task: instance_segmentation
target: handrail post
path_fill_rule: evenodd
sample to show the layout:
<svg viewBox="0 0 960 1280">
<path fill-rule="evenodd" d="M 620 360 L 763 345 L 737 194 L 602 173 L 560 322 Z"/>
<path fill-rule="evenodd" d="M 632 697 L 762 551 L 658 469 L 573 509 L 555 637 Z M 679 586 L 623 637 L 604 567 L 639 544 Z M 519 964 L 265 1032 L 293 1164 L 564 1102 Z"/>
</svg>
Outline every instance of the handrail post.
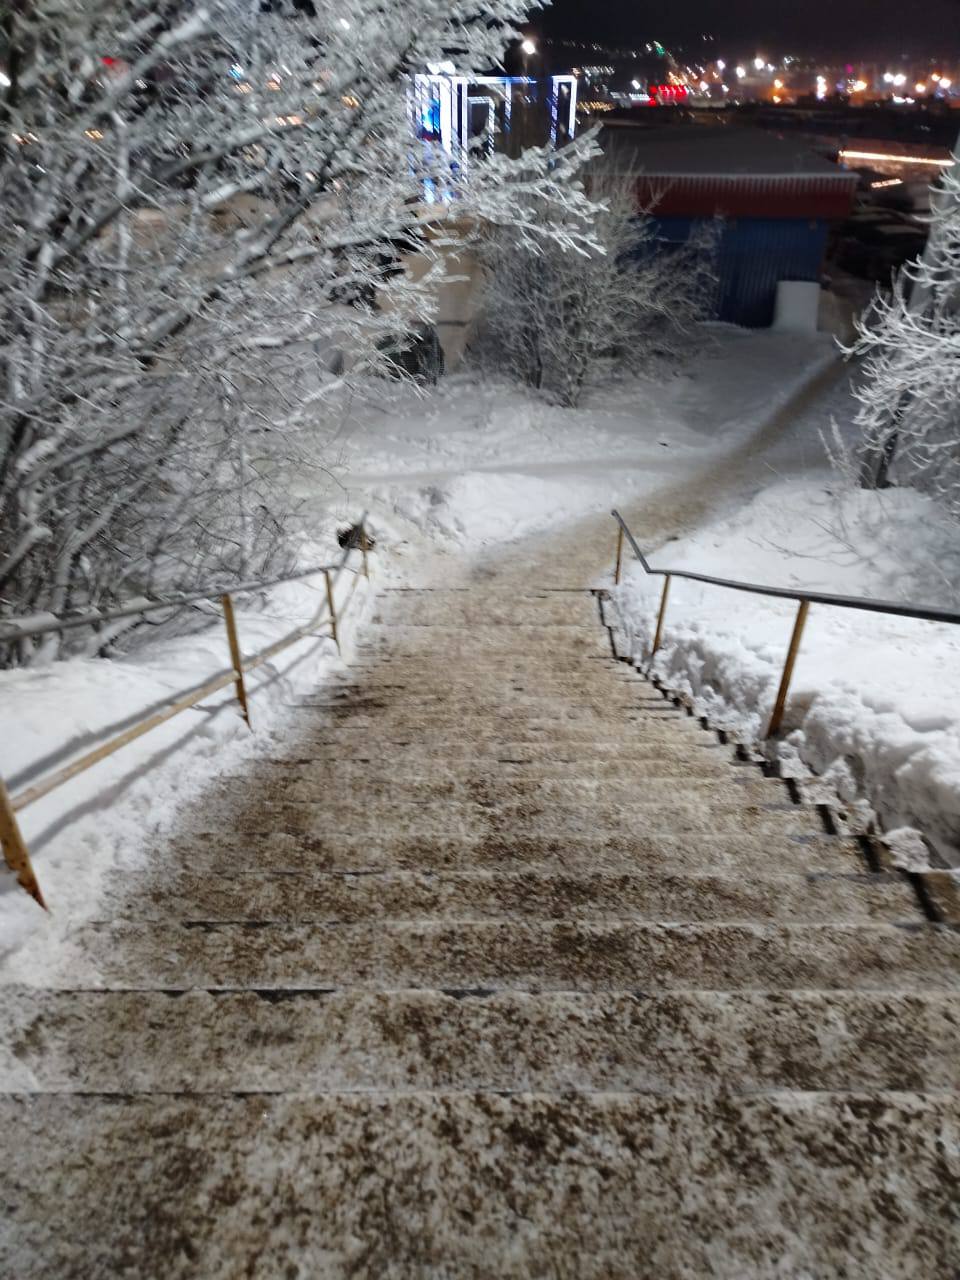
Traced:
<svg viewBox="0 0 960 1280">
<path fill-rule="evenodd" d="M 43 909 L 48 910 L 34 872 L 28 850 L 15 814 L 9 793 L 3 780 L 0 777 L 0 844 L 6 864 L 15 873 L 18 884 L 28 892 Z"/>
<path fill-rule="evenodd" d="M 231 595 L 224 593 L 221 598 L 228 639 L 231 662 L 236 677 L 235 682 L 236 695 L 241 707 L 242 714 L 248 728 L 252 728 L 245 685 L 243 662 L 238 637 L 232 599 Z"/>
<path fill-rule="evenodd" d="M 624 540 L 624 531 L 622 523 L 618 522 L 618 533 L 615 570 L 614 579 L 614 584 L 619 586 L 621 579 L 622 564 Z"/>
<path fill-rule="evenodd" d="M 800 601 L 775 704 L 765 736 L 769 739 L 779 731 L 783 720 L 787 697 L 809 609 L 809 601 L 804 599 Z"/>
<path fill-rule="evenodd" d="M 338 631 L 338 626 L 334 598 L 332 579 L 329 570 L 324 570 L 324 575 L 326 587 L 326 593 L 330 615 L 331 633 L 339 654 L 341 650 Z"/>
<path fill-rule="evenodd" d="M 362 571 L 365 578 L 369 581 L 368 549 L 368 545 L 365 527 L 361 524 L 360 535 L 360 542 L 362 557 Z"/>
<path fill-rule="evenodd" d="M 660 647 L 662 638 L 665 617 L 671 581 L 671 575 L 665 574 L 658 617 L 652 651 L 651 652 L 651 658 L 657 653 Z"/>
</svg>

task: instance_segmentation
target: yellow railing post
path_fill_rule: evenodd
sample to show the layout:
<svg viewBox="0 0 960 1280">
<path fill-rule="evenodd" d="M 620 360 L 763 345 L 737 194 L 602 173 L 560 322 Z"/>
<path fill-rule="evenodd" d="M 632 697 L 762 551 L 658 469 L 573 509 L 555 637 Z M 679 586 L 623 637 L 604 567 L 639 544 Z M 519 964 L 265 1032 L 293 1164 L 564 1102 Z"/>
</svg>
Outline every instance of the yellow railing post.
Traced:
<svg viewBox="0 0 960 1280">
<path fill-rule="evenodd" d="M 615 570 L 614 579 L 614 584 L 619 585 L 621 578 L 624 537 L 624 532 L 622 524 L 618 524 L 618 533 Z"/>
<path fill-rule="evenodd" d="M 369 580 L 368 551 L 368 543 L 365 528 L 361 525 L 360 536 L 360 541 L 362 557 L 362 570 L 365 578 Z"/>
<path fill-rule="evenodd" d="M 801 599 L 799 606 L 774 707 L 766 733 L 767 738 L 774 736 L 779 730 L 783 720 L 787 697 L 809 609 L 809 602 Z"/>
<path fill-rule="evenodd" d="M 47 909 L 42 893 L 33 870 L 28 850 L 17 821 L 9 793 L 2 779 L 0 779 L 0 844 L 6 864 L 15 873 L 18 884 L 28 892 L 42 908 Z"/>
<path fill-rule="evenodd" d="M 660 648 L 669 593 L 671 579 L 668 573 L 664 578 L 664 583 L 662 591 L 661 600 L 655 634 L 651 657 L 655 655 Z"/>
<path fill-rule="evenodd" d="M 223 594 L 221 598 L 228 639 L 231 662 L 235 676 L 235 685 L 236 695 L 241 707 L 243 717 L 248 726 L 252 728 L 245 685 L 243 663 L 236 626 L 232 597 L 228 594 Z"/>
<path fill-rule="evenodd" d="M 324 575 L 326 587 L 326 593 L 330 615 L 331 633 L 339 654 L 340 652 L 340 646 L 332 580 L 329 570 L 324 570 Z"/>
</svg>

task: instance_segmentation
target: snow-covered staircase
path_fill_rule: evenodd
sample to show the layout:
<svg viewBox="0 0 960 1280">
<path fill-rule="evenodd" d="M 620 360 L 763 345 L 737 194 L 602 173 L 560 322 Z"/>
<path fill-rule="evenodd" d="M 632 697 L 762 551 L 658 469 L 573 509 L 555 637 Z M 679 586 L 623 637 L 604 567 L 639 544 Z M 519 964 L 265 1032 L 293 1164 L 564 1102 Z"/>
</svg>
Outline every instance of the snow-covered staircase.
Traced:
<svg viewBox="0 0 960 1280">
<path fill-rule="evenodd" d="M 348 678 L 317 690 L 248 772 L 215 784 L 144 873 L 117 876 L 99 920 L 75 929 L 57 987 L 0 992 L 3 1034 L 0 1274 L 19 1277 L 605 1277 L 953 1277 L 960 1266 L 957 1209 L 960 1168 L 960 934 L 928 920 L 905 879 L 871 872 L 857 841 L 827 833 L 819 812 L 737 755 L 614 657 L 590 593 L 532 588 L 519 596 L 483 579 L 462 589 L 386 591 Z"/>
</svg>

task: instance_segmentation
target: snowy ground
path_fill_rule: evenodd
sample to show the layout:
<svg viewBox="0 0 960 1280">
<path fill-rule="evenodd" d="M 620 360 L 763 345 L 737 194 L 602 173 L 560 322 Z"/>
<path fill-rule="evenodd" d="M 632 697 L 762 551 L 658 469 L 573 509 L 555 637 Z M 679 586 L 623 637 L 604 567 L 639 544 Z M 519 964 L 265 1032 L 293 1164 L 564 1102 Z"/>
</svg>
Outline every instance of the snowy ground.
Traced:
<svg viewBox="0 0 960 1280">
<path fill-rule="evenodd" d="M 426 556 L 462 567 L 465 557 L 496 554 L 508 539 L 539 545 L 538 532 L 554 529 L 571 578 L 598 581 L 614 539 L 608 509 L 618 504 L 653 547 L 668 534 L 706 527 L 706 543 L 670 544 L 670 558 L 699 555 L 709 542 L 729 573 L 722 538 L 735 541 L 738 573 L 813 573 L 842 590 L 875 589 L 878 581 L 853 561 L 841 583 L 835 553 L 804 538 L 784 569 L 778 546 L 793 547 L 790 520 L 752 541 L 739 508 L 772 485 L 814 475 L 814 487 L 826 483 L 817 428 L 825 413 L 823 398 L 796 426 L 781 410 L 797 392 L 834 363 L 830 340 L 742 331 L 716 326 L 687 374 L 613 384 L 573 412 L 552 407 L 516 389 L 480 384 L 467 374 L 455 375 L 428 396 L 372 390 L 368 400 L 354 403 L 338 443 L 344 489 L 332 515 L 353 517 L 367 506 L 379 538 L 378 573 L 408 580 Z M 96 910 L 97 887 L 112 868 L 136 866 L 149 842 L 173 823 L 179 803 L 217 772 L 235 767 L 259 749 L 226 696 L 167 725 L 22 813 L 42 886 L 56 913 L 50 931 Z M 92 745 L 128 721 L 224 667 L 223 631 L 217 626 L 204 635 L 142 647 L 131 658 L 115 662 L 75 661 L 26 672 L 0 673 L 0 770 L 15 790 Z M 253 694 L 255 728 L 282 730 L 286 694 L 316 681 L 337 661 L 327 642 L 299 645 L 265 671 L 273 689 Z M 923 672 L 934 684 L 926 694 L 904 673 L 896 689 L 913 687 L 914 704 L 892 713 L 930 744 L 937 733 L 944 813 L 952 802 L 950 769 L 958 779 L 956 726 L 932 727 L 953 652 Z M 766 669 L 782 652 L 784 620 L 771 615 L 769 637 L 755 648 L 739 640 L 744 670 L 761 670 L 754 687 L 742 679 L 695 679 L 698 691 L 729 713 L 747 718 L 769 690 Z M 686 603 L 678 589 L 669 647 L 661 659 L 682 684 L 685 654 L 699 662 L 729 643 L 730 618 L 745 619 L 742 602 L 717 604 L 718 628 L 702 613 L 688 622 L 702 649 L 682 641 Z M 239 626 L 247 651 L 258 649 L 309 615 L 316 603 L 315 586 L 281 591 L 264 613 L 243 612 Z M 0 895 L 0 948 L 8 949 L 37 925 L 39 914 L 22 892 Z M 807 723 L 807 758 L 822 766 L 840 741 Z M 623 601 L 641 646 L 649 610 L 641 584 Z M 860 666 L 845 652 L 851 684 Z M 836 406 L 845 394 L 842 382 L 827 403 Z M 797 709 L 805 690 L 800 670 Z"/>
<path fill-rule="evenodd" d="M 343 479 L 348 491 L 392 532 L 394 541 L 460 552 L 574 521 L 591 512 L 608 513 L 613 500 L 626 505 L 672 488 L 754 435 L 814 371 L 832 362 L 834 351 L 829 338 L 756 333 L 725 326 L 707 326 L 700 352 L 685 374 L 621 381 L 589 396 L 576 411 L 552 406 L 514 387 L 478 384 L 468 373 L 450 377 L 420 403 L 410 393 L 384 413 L 373 404 L 357 405 L 342 451 Z"/>
</svg>

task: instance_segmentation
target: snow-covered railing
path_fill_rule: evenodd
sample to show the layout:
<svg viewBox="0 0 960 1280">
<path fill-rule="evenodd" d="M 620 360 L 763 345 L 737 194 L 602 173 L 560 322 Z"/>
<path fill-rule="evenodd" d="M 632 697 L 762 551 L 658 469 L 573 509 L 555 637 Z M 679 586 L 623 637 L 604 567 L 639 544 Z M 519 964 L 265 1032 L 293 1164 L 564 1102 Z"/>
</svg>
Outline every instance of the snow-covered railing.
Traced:
<svg viewBox="0 0 960 1280">
<path fill-rule="evenodd" d="M 619 585 L 622 575 L 624 544 L 626 539 L 647 575 L 664 577 L 655 633 L 650 658 L 656 654 L 661 644 L 671 579 L 679 578 L 753 594 L 793 600 L 799 605 L 774 706 L 765 736 L 769 738 L 776 734 L 782 725 L 788 693 L 810 605 L 815 604 L 951 624 L 960 624 L 960 613 L 931 607 L 917 606 L 896 602 L 809 591 L 800 591 L 732 580 L 690 571 L 652 567 L 619 512 L 614 509 L 611 514 L 618 523 L 617 547 L 614 582 Z"/>
<path fill-rule="evenodd" d="M 159 612 L 201 601 L 221 601 L 231 666 L 228 670 L 182 695 L 179 699 L 12 796 L 0 777 L 0 844 L 6 864 L 14 872 L 18 882 L 42 907 L 46 906 L 34 872 L 28 850 L 16 816 L 18 812 L 132 742 L 232 683 L 245 721 L 251 727 L 245 676 L 296 642 L 316 633 L 317 627 L 326 623 L 339 651 L 339 625 L 352 600 L 359 574 L 337 613 L 334 590 L 354 550 L 360 550 L 362 576 L 369 578 L 368 551 L 372 545 L 365 530 L 365 514 L 350 532 L 342 557 L 336 564 L 316 566 L 294 574 L 267 580 L 248 581 L 153 601 L 138 601 L 111 611 L 77 614 L 62 618 L 45 617 L 0 623 L 0 643 Z M 325 599 L 317 613 L 307 622 L 250 658 L 242 656 L 233 608 L 233 597 L 320 575 L 324 577 Z"/>
</svg>

